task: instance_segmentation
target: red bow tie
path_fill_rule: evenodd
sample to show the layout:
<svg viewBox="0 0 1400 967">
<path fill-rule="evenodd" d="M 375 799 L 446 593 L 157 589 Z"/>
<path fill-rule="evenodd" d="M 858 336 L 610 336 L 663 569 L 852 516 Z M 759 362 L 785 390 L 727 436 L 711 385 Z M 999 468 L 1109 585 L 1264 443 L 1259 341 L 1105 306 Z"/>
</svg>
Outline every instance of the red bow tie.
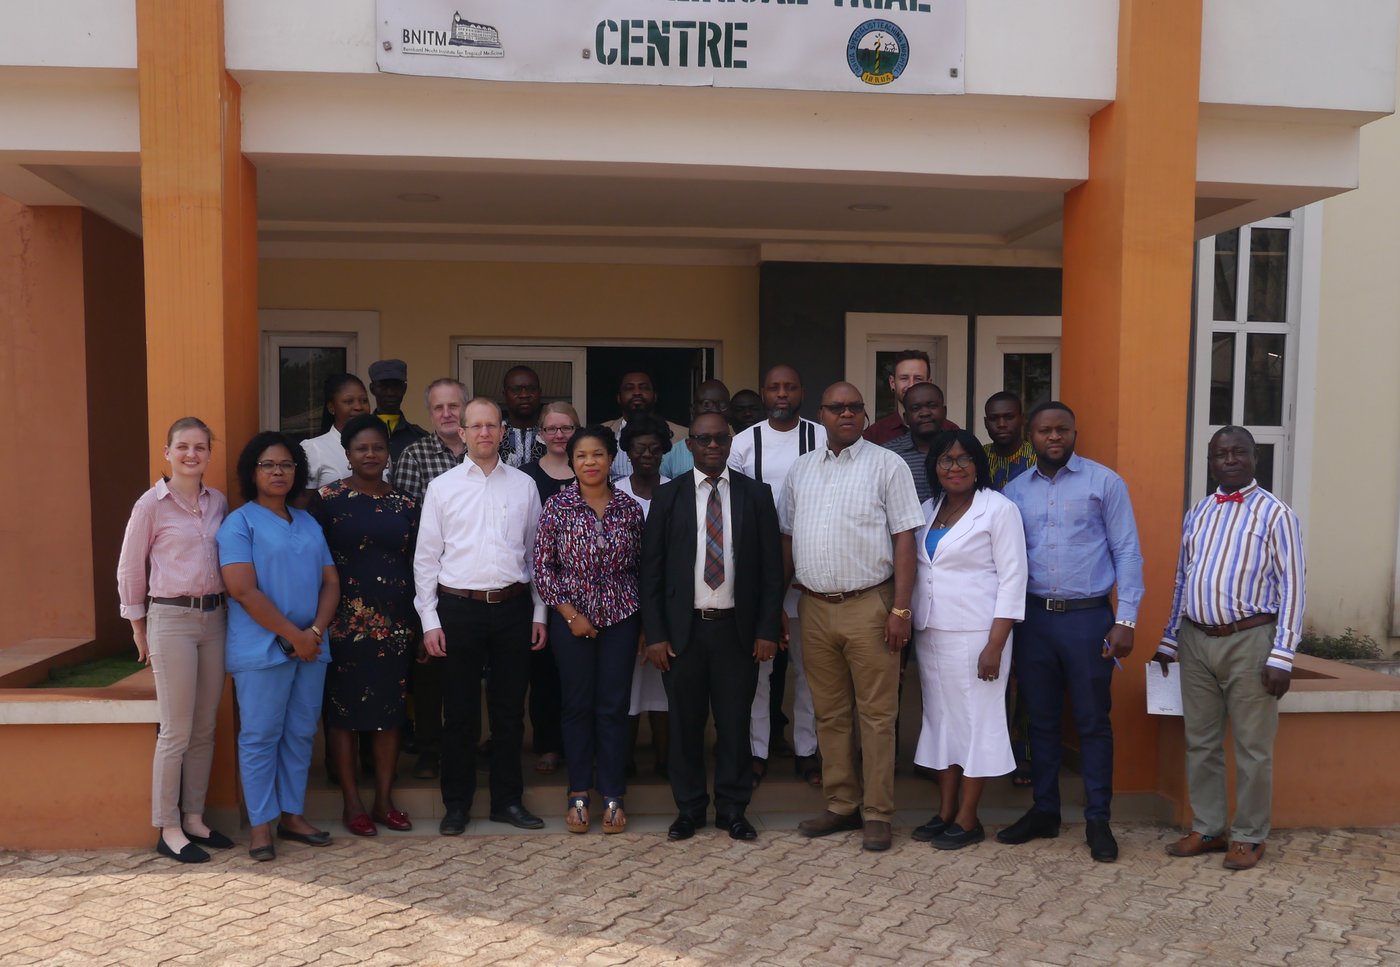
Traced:
<svg viewBox="0 0 1400 967">
<path fill-rule="evenodd" d="M 1242 492 L 1237 491 L 1230 494 L 1224 494 L 1218 493 L 1214 495 L 1217 504 L 1230 503 L 1243 503 L 1243 496 Z"/>
</svg>

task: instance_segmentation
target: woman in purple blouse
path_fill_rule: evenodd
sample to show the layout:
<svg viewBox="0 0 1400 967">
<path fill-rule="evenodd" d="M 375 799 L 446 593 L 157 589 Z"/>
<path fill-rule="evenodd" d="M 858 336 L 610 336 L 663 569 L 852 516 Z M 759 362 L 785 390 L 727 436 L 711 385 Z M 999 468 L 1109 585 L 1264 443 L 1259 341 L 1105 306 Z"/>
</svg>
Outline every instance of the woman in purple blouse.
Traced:
<svg viewBox="0 0 1400 967">
<path fill-rule="evenodd" d="M 549 639 L 559 671 L 563 695 L 563 733 L 570 788 L 565 822 L 571 832 L 582 833 L 589 829 L 589 790 L 595 783 L 604 801 L 602 828 L 605 833 L 622 833 L 627 823 L 622 801 L 626 790 L 625 765 L 631 740 L 628 719 L 633 664 L 640 630 L 638 576 L 643 519 L 641 508 L 632 498 L 609 484 L 609 471 L 618 447 L 613 431 L 600 425 L 578 429 L 566 448 L 577 479 L 544 504 L 536 540 L 532 577 L 542 601 L 551 608 Z"/>
</svg>

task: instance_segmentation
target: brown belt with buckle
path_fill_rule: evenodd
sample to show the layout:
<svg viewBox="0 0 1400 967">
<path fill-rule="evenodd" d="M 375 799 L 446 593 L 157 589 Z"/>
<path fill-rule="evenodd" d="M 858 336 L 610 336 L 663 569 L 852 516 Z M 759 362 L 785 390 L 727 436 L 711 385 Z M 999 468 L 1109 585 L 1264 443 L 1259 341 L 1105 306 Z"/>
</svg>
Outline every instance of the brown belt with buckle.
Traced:
<svg viewBox="0 0 1400 967">
<path fill-rule="evenodd" d="M 459 597 L 490 604 L 497 604 L 506 602 L 526 592 L 529 587 L 527 583 L 517 582 L 500 589 L 484 590 L 458 589 L 439 584 L 438 589 L 439 593 L 443 593 Z"/>
<path fill-rule="evenodd" d="M 1224 637 L 1253 628 L 1261 626 L 1277 620 L 1277 614 L 1273 613 L 1252 615 L 1224 625 L 1207 625 L 1188 618 L 1191 624 L 1209 637 Z"/>
<path fill-rule="evenodd" d="M 881 582 L 881 584 L 857 590 L 837 593 L 827 593 L 815 591 L 799 584 L 794 583 L 793 587 L 807 595 L 831 603 L 840 603 L 844 601 L 858 598 L 870 592 L 877 590 L 889 582 Z"/>
</svg>

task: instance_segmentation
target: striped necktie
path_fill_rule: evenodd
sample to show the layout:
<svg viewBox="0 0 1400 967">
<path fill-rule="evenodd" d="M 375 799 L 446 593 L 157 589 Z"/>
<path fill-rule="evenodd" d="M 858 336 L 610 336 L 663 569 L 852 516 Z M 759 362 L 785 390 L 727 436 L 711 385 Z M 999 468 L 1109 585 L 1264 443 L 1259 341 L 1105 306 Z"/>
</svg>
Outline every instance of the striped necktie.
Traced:
<svg viewBox="0 0 1400 967">
<path fill-rule="evenodd" d="M 718 487 L 718 478 L 707 478 L 710 490 L 706 506 L 705 524 L 706 538 L 705 560 L 703 573 L 704 581 L 709 588 L 715 589 L 723 585 L 725 576 L 724 557 L 723 511 Z"/>
</svg>

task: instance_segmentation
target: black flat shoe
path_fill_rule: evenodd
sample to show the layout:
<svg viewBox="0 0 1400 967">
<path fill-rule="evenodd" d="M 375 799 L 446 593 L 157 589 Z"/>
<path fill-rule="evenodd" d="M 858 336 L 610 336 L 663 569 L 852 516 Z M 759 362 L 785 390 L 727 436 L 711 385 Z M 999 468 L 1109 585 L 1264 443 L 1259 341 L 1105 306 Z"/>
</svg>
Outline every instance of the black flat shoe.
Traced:
<svg viewBox="0 0 1400 967">
<path fill-rule="evenodd" d="M 289 840 L 302 843 L 309 846 L 318 847 L 329 846 L 331 839 L 330 832 L 320 831 L 310 834 L 300 833 L 287 829 L 279 823 L 276 827 L 276 836 L 280 839 Z"/>
<path fill-rule="evenodd" d="M 497 811 L 493 810 L 489 815 L 489 819 L 494 822 L 507 823 L 520 829 L 542 829 L 545 824 L 542 819 L 530 813 L 521 804 L 514 804 Z"/>
<path fill-rule="evenodd" d="M 694 837 L 697 827 L 696 821 L 687 815 L 679 815 L 670 825 L 667 832 L 667 838 L 671 841 L 681 841 Z"/>
<path fill-rule="evenodd" d="M 727 830 L 731 839 L 743 841 L 751 841 L 757 838 L 756 830 L 743 814 L 730 817 L 716 817 L 716 827 Z"/>
<path fill-rule="evenodd" d="M 942 833 L 935 836 L 931 841 L 934 848 L 942 850 L 957 850 L 981 842 L 985 839 L 985 831 L 983 825 L 979 822 L 972 830 L 965 830 L 959 825 L 955 823 L 948 824 Z"/>
<path fill-rule="evenodd" d="M 1013 824 L 999 831 L 995 837 L 998 842 L 1010 845 L 1019 845 L 1036 838 L 1057 838 L 1060 831 L 1060 816 L 1041 812 L 1031 809 Z"/>
<path fill-rule="evenodd" d="M 270 843 L 264 846 L 252 847 L 249 848 L 249 857 L 256 861 L 263 862 L 274 860 L 276 855 L 274 844 Z"/>
<path fill-rule="evenodd" d="M 1112 833 L 1107 820 L 1092 819 L 1087 821 L 1086 828 L 1086 841 L 1089 846 L 1092 859 L 1099 862 L 1113 862 L 1117 860 L 1119 851 L 1117 842 Z"/>
<path fill-rule="evenodd" d="M 157 837 L 156 852 L 182 863 L 192 864 L 208 862 L 210 858 L 208 853 L 192 842 L 187 844 L 177 852 L 166 843 L 162 835 Z"/>
<path fill-rule="evenodd" d="M 448 807 L 439 825 L 440 835 L 451 836 L 464 834 L 469 818 L 466 811 L 459 807 Z"/>
<path fill-rule="evenodd" d="M 942 819 L 939 815 L 935 814 L 928 822 L 914 829 L 910 835 L 913 840 L 921 842 L 928 842 L 933 840 L 950 826 L 948 822 Z"/>
<path fill-rule="evenodd" d="M 208 836 L 198 836 L 185 830 L 185 835 L 191 842 L 207 848 L 221 849 L 231 849 L 235 844 L 231 839 L 216 830 L 210 829 Z"/>
</svg>

